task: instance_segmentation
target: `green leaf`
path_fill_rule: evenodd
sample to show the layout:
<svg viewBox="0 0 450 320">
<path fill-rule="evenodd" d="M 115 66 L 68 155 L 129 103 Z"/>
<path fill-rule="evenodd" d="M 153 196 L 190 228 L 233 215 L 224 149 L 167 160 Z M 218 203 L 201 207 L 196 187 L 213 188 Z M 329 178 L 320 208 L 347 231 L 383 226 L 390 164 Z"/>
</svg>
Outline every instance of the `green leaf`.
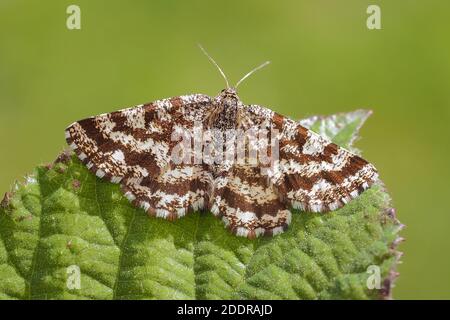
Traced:
<svg viewBox="0 0 450 320">
<path fill-rule="evenodd" d="M 335 143 L 352 151 L 359 153 L 357 149 L 352 146 L 358 136 L 359 131 L 365 122 L 372 113 L 373 112 L 369 110 L 360 109 L 355 111 L 346 113 L 340 113 L 328 116 L 315 116 L 305 119 L 299 121 L 299 123 L 305 127 L 310 129 L 327 138 Z"/>
<path fill-rule="evenodd" d="M 122 195 L 118 186 L 96 178 L 74 156 L 63 154 L 53 165 L 39 167 L 21 184 L 16 184 L 12 192 L 7 194 L 0 209 L 0 299 L 373 299 L 390 297 L 391 284 L 395 275 L 395 267 L 400 255 L 394 248 L 401 239 L 397 235 L 401 227 L 390 204 L 390 199 L 380 182 L 340 210 L 325 214 L 294 212 L 292 222 L 288 231 L 273 238 L 260 238 L 253 240 L 234 236 L 225 229 L 222 222 L 209 213 L 195 213 L 173 222 L 147 216 L 143 210 L 134 208 Z M 364 113 L 352 113 L 326 118 L 317 118 L 312 123 L 312 127 L 348 147 L 354 139 L 356 131 L 364 120 Z M 368 266 L 379 268 L 381 279 L 381 289 L 368 289 Z M 73 286 L 73 265 L 80 270 L 80 287 Z"/>
</svg>

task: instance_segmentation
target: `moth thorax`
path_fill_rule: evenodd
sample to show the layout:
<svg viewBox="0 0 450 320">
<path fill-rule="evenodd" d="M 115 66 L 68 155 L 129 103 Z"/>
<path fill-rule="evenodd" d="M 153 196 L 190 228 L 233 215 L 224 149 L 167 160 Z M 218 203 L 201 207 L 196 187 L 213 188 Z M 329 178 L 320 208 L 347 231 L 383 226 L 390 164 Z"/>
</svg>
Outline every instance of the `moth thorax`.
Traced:
<svg viewBox="0 0 450 320">
<path fill-rule="evenodd" d="M 227 130 L 236 128 L 238 124 L 238 113 L 241 103 L 234 89 L 224 89 L 221 93 L 215 100 L 216 109 L 215 112 L 215 116 L 213 122 L 213 127 L 219 129 Z"/>
</svg>

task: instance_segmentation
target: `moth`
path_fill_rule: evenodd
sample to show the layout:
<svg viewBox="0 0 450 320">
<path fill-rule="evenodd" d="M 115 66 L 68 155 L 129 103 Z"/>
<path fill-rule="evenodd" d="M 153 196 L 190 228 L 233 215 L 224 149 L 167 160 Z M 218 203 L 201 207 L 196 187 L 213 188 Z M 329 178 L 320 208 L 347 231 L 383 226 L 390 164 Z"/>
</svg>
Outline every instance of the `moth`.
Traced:
<svg viewBox="0 0 450 320">
<path fill-rule="evenodd" d="M 213 98 L 203 94 L 194 94 L 163 99 L 114 112 L 91 117 L 74 123 L 65 130 L 67 143 L 89 170 L 99 177 L 121 185 L 122 193 L 136 206 L 142 208 L 150 215 L 170 220 L 180 218 L 193 211 L 211 212 L 223 221 L 226 227 L 238 236 L 253 238 L 263 235 L 277 235 L 286 230 L 291 221 L 291 207 L 306 212 L 328 212 L 340 208 L 367 189 L 377 180 L 378 175 L 374 165 L 302 126 L 297 122 L 259 105 L 246 105 L 240 100 L 236 90 L 240 83 L 255 71 L 268 64 L 267 62 L 248 73 L 233 88 L 229 83 L 221 67 L 201 48 L 225 79 L 228 87 Z M 267 152 L 274 157 L 268 167 L 231 158 L 221 163 L 206 161 L 193 161 L 195 148 L 189 143 L 185 146 L 183 161 L 173 161 L 174 150 L 180 147 L 180 140 L 173 137 L 192 131 L 195 126 L 205 132 L 227 133 L 232 131 L 245 132 L 254 127 L 277 133 L 275 137 L 262 141 L 254 140 L 253 147 L 261 144 L 267 147 L 276 141 L 277 149 Z M 223 151 L 224 145 L 235 145 L 235 139 L 226 139 L 217 145 L 212 137 L 212 149 Z M 202 156 L 206 149 L 205 144 L 200 144 L 199 152 Z M 244 146 L 243 153 L 247 154 L 251 146 Z"/>
</svg>

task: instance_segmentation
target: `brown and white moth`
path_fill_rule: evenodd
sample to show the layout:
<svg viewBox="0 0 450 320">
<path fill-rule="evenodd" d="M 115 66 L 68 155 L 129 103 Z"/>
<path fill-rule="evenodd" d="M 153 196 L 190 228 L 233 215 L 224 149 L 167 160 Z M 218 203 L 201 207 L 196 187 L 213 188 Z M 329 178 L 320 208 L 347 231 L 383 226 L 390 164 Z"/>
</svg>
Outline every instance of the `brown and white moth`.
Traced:
<svg viewBox="0 0 450 320">
<path fill-rule="evenodd" d="M 85 119 L 74 123 L 66 129 L 66 140 L 82 162 L 99 177 L 121 185 L 124 194 L 134 205 L 142 208 L 150 215 L 171 220 L 182 217 L 190 211 L 210 211 L 224 222 L 227 227 L 236 235 L 252 238 L 262 235 L 275 235 L 285 231 L 291 220 L 291 208 L 314 212 L 328 212 L 340 208 L 372 185 L 377 179 L 377 172 L 373 165 L 302 126 L 298 123 L 267 108 L 256 105 L 244 105 L 239 98 L 235 89 L 229 86 L 227 80 L 227 87 L 214 98 L 201 94 L 195 94 L 165 99 Z M 174 150 L 180 146 L 179 139 L 174 139 L 175 132 L 179 138 L 186 132 L 192 132 L 197 125 L 205 132 L 213 131 L 225 134 L 233 130 L 243 133 L 255 127 L 276 132 L 276 136 L 261 144 L 266 146 L 276 140 L 277 156 L 264 171 L 260 165 L 230 158 L 223 162 L 197 161 L 195 151 L 205 154 L 206 145 L 201 143 L 200 148 L 185 143 L 183 161 L 173 161 Z M 236 144 L 228 135 L 223 144 L 211 143 L 208 147 L 217 153 L 226 145 Z M 264 64 L 246 75 L 235 87 Z M 248 153 L 250 147 L 244 146 L 244 154 Z M 225 78 L 223 72 L 209 56 Z"/>
</svg>

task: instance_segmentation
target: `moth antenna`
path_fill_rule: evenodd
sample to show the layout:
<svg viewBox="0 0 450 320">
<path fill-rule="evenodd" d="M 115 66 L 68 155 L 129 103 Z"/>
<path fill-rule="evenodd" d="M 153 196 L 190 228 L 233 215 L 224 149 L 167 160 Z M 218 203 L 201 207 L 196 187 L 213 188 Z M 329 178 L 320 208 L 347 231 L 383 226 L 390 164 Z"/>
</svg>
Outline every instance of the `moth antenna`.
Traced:
<svg viewBox="0 0 450 320">
<path fill-rule="evenodd" d="M 269 64 L 270 64 L 270 61 L 267 61 L 257 67 L 253 69 L 244 76 L 243 78 L 238 81 L 235 87 L 236 88 L 247 78 L 255 72 L 263 68 Z"/>
<path fill-rule="evenodd" d="M 218 64 L 215 61 L 207 52 L 199 43 L 198 45 L 199 47 L 202 51 L 208 58 L 216 67 L 219 71 L 223 78 L 224 78 L 226 82 L 227 88 L 230 88 L 228 80 L 225 74 Z"/>
</svg>

